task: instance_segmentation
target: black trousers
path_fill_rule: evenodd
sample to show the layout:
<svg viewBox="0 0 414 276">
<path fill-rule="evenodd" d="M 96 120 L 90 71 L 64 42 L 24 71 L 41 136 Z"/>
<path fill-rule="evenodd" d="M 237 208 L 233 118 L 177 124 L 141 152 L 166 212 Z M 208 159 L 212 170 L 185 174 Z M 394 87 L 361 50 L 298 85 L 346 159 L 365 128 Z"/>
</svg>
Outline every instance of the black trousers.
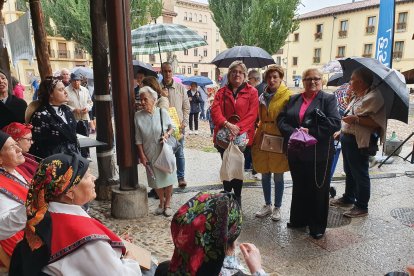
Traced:
<svg viewBox="0 0 414 276">
<path fill-rule="evenodd" d="M 310 234 L 324 234 L 327 226 L 327 221 L 329 209 L 330 170 L 332 162 L 332 158 L 329 158 L 327 163 L 326 159 L 319 162 L 309 161 L 302 161 L 296 156 L 289 155 L 288 160 L 292 178 L 293 184 L 290 218 L 290 223 L 297 226 L 309 226 Z M 315 172 L 316 174 L 316 183 L 315 180 Z"/>
<path fill-rule="evenodd" d="M 243 180 L 237 179 L 233 179 L 230 181 L 223 181 L 223 183 L 224 191 L 229 192 L 233 192 L 235 195 L 236 199 L 240 206 L 241 206 L 241 195 L 243 183 Z M 223 157 L 224 149 L 217 147 L 218 150 L 221 156 L 221 159 L 223 159 Z"/>
<path fill-rule="evenodd" d="M 190 113 L 189 116 L 189 126 L 190 130 L 193 130 L 193 120 L 194 122 L 194 128 L 195 126 L 194 130 L 198 130 L 198 127 L 199 113 Z"/>
</svg>

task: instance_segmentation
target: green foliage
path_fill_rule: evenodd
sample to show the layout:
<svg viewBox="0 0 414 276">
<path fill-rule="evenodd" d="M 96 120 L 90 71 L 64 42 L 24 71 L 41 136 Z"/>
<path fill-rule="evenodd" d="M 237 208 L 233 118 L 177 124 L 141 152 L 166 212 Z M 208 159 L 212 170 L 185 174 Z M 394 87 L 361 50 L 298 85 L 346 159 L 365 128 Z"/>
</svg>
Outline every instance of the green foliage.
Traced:
<svg viewBox="0 0 414 276">
<path fill-rule="evenodd" d="M 90 1 L 86 0 L 41 0 L 44 14 L 45 16 L 45 26 L 49 35 L 54 35 L 54 31 L 50 26 L 48 18 L 52 19 L 56 27 L 55 31 L 67 40 L 73 40 L 82 48 L 86 49 L 90 54 L 92 51 L 91 27 L 90 20 Z M 162 0 L 131 0 L 131 28 L 133 29 L 146 24 L 161 15 L 162 9 Z"/>
<path fill-rule="evenodd" d="M 297 29 L 299 23 L 295 20 L 297 7 L 301 0 L 209 0 L 209 4 L 213 14 L 213 19 L 219 29 L 224 41 L 228 47 L 240 45 L 248 45 L 260 47 L 273 54 L 284 45 L 285 40 L 290 33 Z"/>
</svg>

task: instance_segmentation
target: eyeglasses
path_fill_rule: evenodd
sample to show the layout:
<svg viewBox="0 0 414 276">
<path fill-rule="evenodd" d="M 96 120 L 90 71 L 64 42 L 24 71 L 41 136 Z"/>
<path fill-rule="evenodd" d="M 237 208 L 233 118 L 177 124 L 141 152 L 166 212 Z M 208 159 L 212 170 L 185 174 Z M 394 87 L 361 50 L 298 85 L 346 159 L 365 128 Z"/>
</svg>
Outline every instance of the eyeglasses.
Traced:
<svg viewBox="0 0 414 276">
<path fill-rule="evenodd" d="M 321 78 L 306 78 L 304 79 L 303 80 L 303 81 L 308 82 L 313 82 L 311 81 L 317 82 L 321 81 Z"/>
</svg>

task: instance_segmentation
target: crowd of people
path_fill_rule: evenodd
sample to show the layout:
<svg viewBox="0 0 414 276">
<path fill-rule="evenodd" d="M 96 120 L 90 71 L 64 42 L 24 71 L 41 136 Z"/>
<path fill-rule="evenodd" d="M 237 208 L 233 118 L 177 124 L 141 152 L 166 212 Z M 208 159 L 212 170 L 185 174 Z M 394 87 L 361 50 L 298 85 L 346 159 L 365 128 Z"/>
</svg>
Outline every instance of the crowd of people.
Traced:
<svg viewBox="0 0 414 276">
<path fill-rule="evenodd" d="M 352 208 L 343 214 L 350 217 L 367 216 L 370 191 L 367 151 L 373 136 L 384 139 L 386 124 L 384 101 L 379 91 L 372 87 L 373 75 L 368 69 L 358 69 L 353 72 L 348 88 L 349 94 L 345 109 L 340 114 L 338 108 L 341 104 L 333 94 L 322 91 L 322 74 L 316 67 L 305 70 L 302 76 L 304 91 L 296 95 L 283 83 L 284 69 L 276 65 L 268 66 L 262 77 L 255 69 L 249 72 L 242 61 L 234 61 L 228 68 L 227 83 L 205 104 L 197 84 L 192 82 L 189 90 L 173 79 L 172 64 L 163 63 L 161 69 L 163 78 L 160 83 L 155 77 L 140 74 L 136 90 L 137 108 L 135 115 L 135 142 L 140 162 L 145 166 L 149 185 L 159 200 L 155 215 L 172 216 L 171 233 L 175 248 L 171 261 L 165 262 L 149 271 L 141 271 L 135 257 L 126 251 L 122 238 L 88 215 L 84 206 L 95 198 L 94 183 L 95 178 L 89 171 L 89 153 L 80 148 L 77 134 L 88 135 L 91 125 L 92 97 L 88 90 L 80 85 L 81 77 L 64 69 L 60 78 L 44 78 L 37 89 L 37 99 L 29 105 L 12 92 L 12 86 L 5 72 L 0 70 L 0 176 L 0 263 L 11 275 L 87 275 L 92 263 L 96 274 L 109 275 L 222 275 L 242 275 L 240 261 L 234 258 L 235 242 L 241 231 L 243 178 L 239 177 L 223 181 L 223 193 L 200 192 L 175 212 L 171 207 L 173 186 L 186 187 L 184 147 L 186 127 L 190 134 L 198 134 L 198 121 L 205 108 L 215 146 L 224 161 L 228 146 L 218 142 L 223 129 L 230 143 L 243 140 L 243 147 L 237 147 L 244 155 L 244 170 L 260 173 L 264 202 L 255 215 L 259 218 L 270 216 L 273 221 L 280 221 L 284 187 L 284 173 L 291 172 L 293 185 L 288 228 L 309 227 L 309 235 L 316 240 L 322 238 L 326 231 L 329 205 Z M 329 192 L 335 148 L 334 140 L 341 140 L 346 176 L 346 188 L 343 197 L 330 201 Z M 239 244 L 248 268 L 253 275 L 266 275 L 261 266 L 259 250 L 253 244 Z M 172 153 L 175 164 L 173 171 L 166 171 L 154 165 L 167 142 L 173 136 L 179 146 Z M 292 138 L 301 134 L 303 144 L 294 143 Z M 274 202 L 272 202 L 272 178 L 274 182 Z M 309 137 L 313 139 L 312 145 L 305 142 Z"/>
</svg>

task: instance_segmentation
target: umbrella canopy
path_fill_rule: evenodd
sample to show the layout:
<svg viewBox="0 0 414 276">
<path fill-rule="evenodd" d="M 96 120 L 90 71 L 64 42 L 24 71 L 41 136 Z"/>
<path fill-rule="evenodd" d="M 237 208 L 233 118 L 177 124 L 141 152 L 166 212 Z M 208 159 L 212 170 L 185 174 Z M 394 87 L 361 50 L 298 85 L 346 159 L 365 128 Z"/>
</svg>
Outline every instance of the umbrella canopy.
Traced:
<svg viewBox="0 0 414 276">
<path fill-rule="evenodd" d="M 397 71 L 387 67 L 375 59 L 369 58 L 353 57 L 355 58 L 348 58 L 340 61 L 343 71 L 343 80 L 348 83 L 353 71 L 358 68 L 364 67 L 372 71 L 374 77 L 373 86 L 380 91 L 384 99 L 387 119 L 395 119 L 406 123 L 408 122 L 409 100 L 409 96 L 404 77 L 402 74 Z"/>
<path fill-rule="evenodd" d="M 329 79 L 327 83 L 327 86 L 339 86 L 343 84 L 344 82 L 342 76 L 343 78 L 343 74 L 342 72 L 340 73 L 336 73 L 332 75 Z"/>
<path fill-rule="evenodd" d="M 92 68 L 84 67 L 75 67 L 72 69 L 72 73 L 74 73 L 79 74 L 88 79 L 93 79 L 93 70 Z"/>
<path fill-rule="evenodd" d="M 195 82 L 199 86 L 203 87 L 210 84 L 213 84 L 213 81 L 207 77 L 201 76 L 192 76 L 183 79 L 182 83 L 186 85 L 191 85 L 191 83 Z"/>
<path fill-rule="evenodd" d="M 412 70 L 408 70 L 404 72 L 402 72 L 402 75 L 404 75 L 407 84 L 414 84 L 414 69 L 410 69 Z"/>
<path fill-rule="evenodd" d="M 261 48 L 253 46 L 236 46 L 222 52 L 214 58 L 214 59 L 211 63 L 215 64 L 218 68 L 228 67 L 233 61 L 240 60 L 245 64 L 247 68 L 261 68 L 271 64 L 275 64 L 275 62 L 270 54 Z"/>
<path fill-rule="evenodd" d="M 134 76 L 139 72 L 141 72 L 145 75 L 148 76 L 152 76 L 157 77 L 157 72 L 153 69 L 151 65 L 137 60 L 133 60 L 133 64 Z"/>
<path fill-rule="evenodd" d="M 194 31 L 182 25 L 176 24 L 149 24 L 140 27 L 132 31 L 132 50 L 133 54 L 152 54 L 164 52 L 182 51 L 183 50 L 197 47 L 207 45 L 207 42 L 198 34 Z"/>
<path fill-rule="evenodd" d="M 341 65 L 338 60 L 332 60 L 330 61 L 324 65 L 323 65 L 321 69 L 323 73 L 337 73 L 342 72 L 342 68 Z"/>
</svg>

